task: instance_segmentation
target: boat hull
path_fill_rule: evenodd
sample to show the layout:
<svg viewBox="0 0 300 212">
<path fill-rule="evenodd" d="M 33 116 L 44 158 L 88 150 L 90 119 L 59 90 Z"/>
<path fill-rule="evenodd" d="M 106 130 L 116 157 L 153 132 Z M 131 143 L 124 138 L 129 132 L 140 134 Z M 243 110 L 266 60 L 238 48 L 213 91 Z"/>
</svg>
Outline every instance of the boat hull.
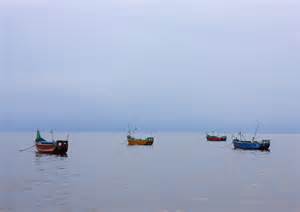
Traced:
<svg viewBox="0 0 300 212">
<path fill-rule="evenodd" d="M 235 140 L 234 139 L 233 144 L 235 149 L 252 150 L 260 150 L 264 151 L 265 149 L 265 151 L 269 150 L 270 144 L 270 142 L 248 142 L 247 140 L 247 142 Z"/>
<path fill-rule="evenodd" d="M 127 137 L 128 145 L 152 145 L 154 141 L 154 137 L 148 137 L 144 139 L 139 138 L 135 138 L 129 135 Z"/>
<path fill-rule="evenodd" d="M 59 140 L 52 143 L 45 143 L 37 142 L 36 144 L 36 148 L 39 153 L 50 154 L 57 154 L 62 155 L 67 153 L 68 149 L 68 141 Z"/>
<path fill-rule="evenodd" d="M 216 142 L 221 141 L 226 141 L 227 139 L 227 137 L 225 136 L 217 137 L 219 136 L 213 136 L 207 135 L 206 139 L 208 140 L 206 141 L 218 141 Z"/>
<path fill-rule="evenodd" d="M 140 139 L 128 139 L 128 145 L 153 145 L 153 142 L 155 141 Z"/>
</svg>

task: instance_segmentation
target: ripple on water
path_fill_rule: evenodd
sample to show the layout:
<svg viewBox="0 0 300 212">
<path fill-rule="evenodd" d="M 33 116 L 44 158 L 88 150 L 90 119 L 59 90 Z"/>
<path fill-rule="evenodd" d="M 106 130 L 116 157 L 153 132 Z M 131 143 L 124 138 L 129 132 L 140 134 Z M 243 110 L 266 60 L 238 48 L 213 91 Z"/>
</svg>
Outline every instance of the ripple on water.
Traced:
<svg viewBox="0 0 300 212">
<path fill-rule="evenodd" d="M 300 160 L 296 150 L 300 149 L 300 142 L 287 143 L 290 141 L 279 142 L 273 147 L 272 152 L 233 150 L 231 143 L 211 144 L 204 142 L 193 142 L 199 138 L 192 135 L 168 134 L 161 137 L 160 142 L 152 148 L 127 148 L 126 143 L 119 145 L 115 144 L 115 137 L 110 138 L 101 134 L 91 135 L 87 133 L 83 136 L 78 134 L 79 141 L 75 143 L 69 157 L 60 157 L 49 155 L 37 155 L 32 152 L 14 155 L 11 152 L 0 154 L 0 162 L 10 162 L 0 166 L 0 211 L 17 211 L 23 208 L 29 211 L 38 211 L 42 208 L 47 211 L 74 210 L 87 211 L 91 208 L 97 208 L 93 211 L 100 211 L 97 206 L 106 211 L 112 211 L 123 206 L 125 211 L 142 211 L 146 208 L 155 208 L 151 211 L 174 212 L 182 207 L 187 206 L 199 211 L 204 208 L 209 210 L 216 208 L 220 209 L 223 205 L 225 211 L 239 212 L 241 208 L 254 209 L 258 208 L 262 211 L 282 211 L 298 207 L 299 191 L 297 185 L 299 173 L 296 161 Z M 14 140 L 15 134 L 11 134 L 12 142 L 2 142 L 3 147 L 8 144 L 11 149 L 20 143 L 20 135 Z M 181 192 L 177 198 L 173 198 L 176 191 Z M 89 138 L 89 146 L 85 141 Z M 296 137 L 300 141 L 300 134 Z M 287 151 L 278 151 L 283 149 Z M 135 163 L 131 163 L 133 159 Z"/>
<path fill-rule="evenodd" d="M 210 199 L 207 197 L 196 197 L 192 198 L 193 201 L 197 201 L 206 202 Z"/>
</svg>

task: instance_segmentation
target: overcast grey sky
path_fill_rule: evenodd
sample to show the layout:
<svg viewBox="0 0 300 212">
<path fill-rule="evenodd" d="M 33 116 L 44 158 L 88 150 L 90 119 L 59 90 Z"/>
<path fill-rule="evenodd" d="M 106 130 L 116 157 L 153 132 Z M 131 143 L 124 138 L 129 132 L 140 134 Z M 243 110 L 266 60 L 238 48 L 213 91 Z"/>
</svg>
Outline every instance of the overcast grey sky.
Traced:
<svg viewBox="0 0 300 212">
<path fill-rule="evenodd" d="M 247 130 L 254 128 L 257 120 L 263 123 L 263 130 L 271 132 L 300 132 L 300 0 L 201 0 L 87 0 L 1 0 L 0 8 L 0 130 L 32 130 L 37 128 L 63 130 L 125 130 L 128 123 L 145 130 L 189 130 L 204 131 L 212 129 L 223 131 Z"/>
</svg>

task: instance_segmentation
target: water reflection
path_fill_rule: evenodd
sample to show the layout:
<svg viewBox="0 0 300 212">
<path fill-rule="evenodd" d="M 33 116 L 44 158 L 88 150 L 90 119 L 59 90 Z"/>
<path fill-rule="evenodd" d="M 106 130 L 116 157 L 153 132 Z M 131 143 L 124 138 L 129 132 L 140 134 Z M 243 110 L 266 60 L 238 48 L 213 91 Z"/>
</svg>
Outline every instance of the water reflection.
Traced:
<svg viewBox="0 0 300 212">
<path fill-rule="evenodd" d="M 51 157 L 55 157 L 54 158 L 60 157 L 65 158 L 63 157 L 67 158 L 68 156 L 68 154 L 67 153 L 61 154 L 50 154 L 40 153 L 36 151 L 35 154 L 35 156 L 39 158 L 42 157 L 49 157 L 47 158 Z"/>
<path fill-rule="evenodd" d="M 49 209 L 54 206 L 61 207 L 65 207 L 69 204 L 69 200 L 71 196 L 72 190 L 70 177 L 72 177 L 72 174 L 69 169 L 69 159 L 67 154 L 61 155 L 51 154 L 47 154 L 35 152 L 33 160 L 34 168 L 34 174 L 35 178 L 32 185 L 32 190 L 38 194 L 39 198 L 36 199 L 34 207 L 39 207 L 43 206 Z"/>
<path fill-rule="evenodd" d="M 13 211 L 38 211 L 42 208 L 47 211 L 90 211 L 94 209 L 100 211 L 146 211 L 159 211 L 163 209 L 167 211 L 175 211 L 181 209 L 188 211 L 222 211 L 226 212 L 251 211 L 270 211 L 277 212 L 286 210 L 292 207 L 296 210 L 288 210 L 295 212 L 300 210 L 298 181 L 300 176 L 299 163 L 292 163 L 300 160 L 299 150 L 300 146 L 300 135 L 272 135 L 272 152 L 233 150 L 231 142 L 217 143 L 202 142 L 202 135 L 189 133 L 182 134 L 178 133 L 159 134 L 159 143 L 155 142 L 153 146 L 127 146 L 126 142 L 121 143 L 124 139 L 124 134 L 112 133 L 73 133 L 74 141 L 68 155 L 57 155 L 41 154 L 34 151 L 18 152 L 16 147 L 30 145 L 31 134 L 10 134 L 10 142 L 3 142 L 8 139 L 1 138 L 0 132 L 0 142 L 2 139 L 2 153 L 0 157 L 0 211 L 9 209 Z M 21 139 L 28 140 L 28 144 L 24 143 L 20 144 Z"/>
</svg>

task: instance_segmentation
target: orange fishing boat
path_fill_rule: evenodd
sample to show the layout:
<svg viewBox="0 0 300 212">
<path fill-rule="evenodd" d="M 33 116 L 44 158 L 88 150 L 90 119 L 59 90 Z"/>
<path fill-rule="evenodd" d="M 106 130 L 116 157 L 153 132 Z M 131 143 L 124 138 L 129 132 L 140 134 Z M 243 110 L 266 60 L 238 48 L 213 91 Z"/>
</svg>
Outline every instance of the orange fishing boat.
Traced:
<svg viewBox="0 0 300 212">
<path fill-rule="evenodd" d="M 154 142 L 154 137 L 147 137 L 143 139 L 144 138 L 136 138 L 131 134 L 134 133 L 130 130 L 129 129 L 127 137 L 128 145 L 152 145 Z"/>
<path fill-rule="evenodd" d="M 154 138 L 152 137 L 148 137 L 144 139 L 139 138 L 135 138 L 131 136 L 127 136 L 128 144 L 129 145 L 152 145 L 154 141 Z"/>
</svg>

